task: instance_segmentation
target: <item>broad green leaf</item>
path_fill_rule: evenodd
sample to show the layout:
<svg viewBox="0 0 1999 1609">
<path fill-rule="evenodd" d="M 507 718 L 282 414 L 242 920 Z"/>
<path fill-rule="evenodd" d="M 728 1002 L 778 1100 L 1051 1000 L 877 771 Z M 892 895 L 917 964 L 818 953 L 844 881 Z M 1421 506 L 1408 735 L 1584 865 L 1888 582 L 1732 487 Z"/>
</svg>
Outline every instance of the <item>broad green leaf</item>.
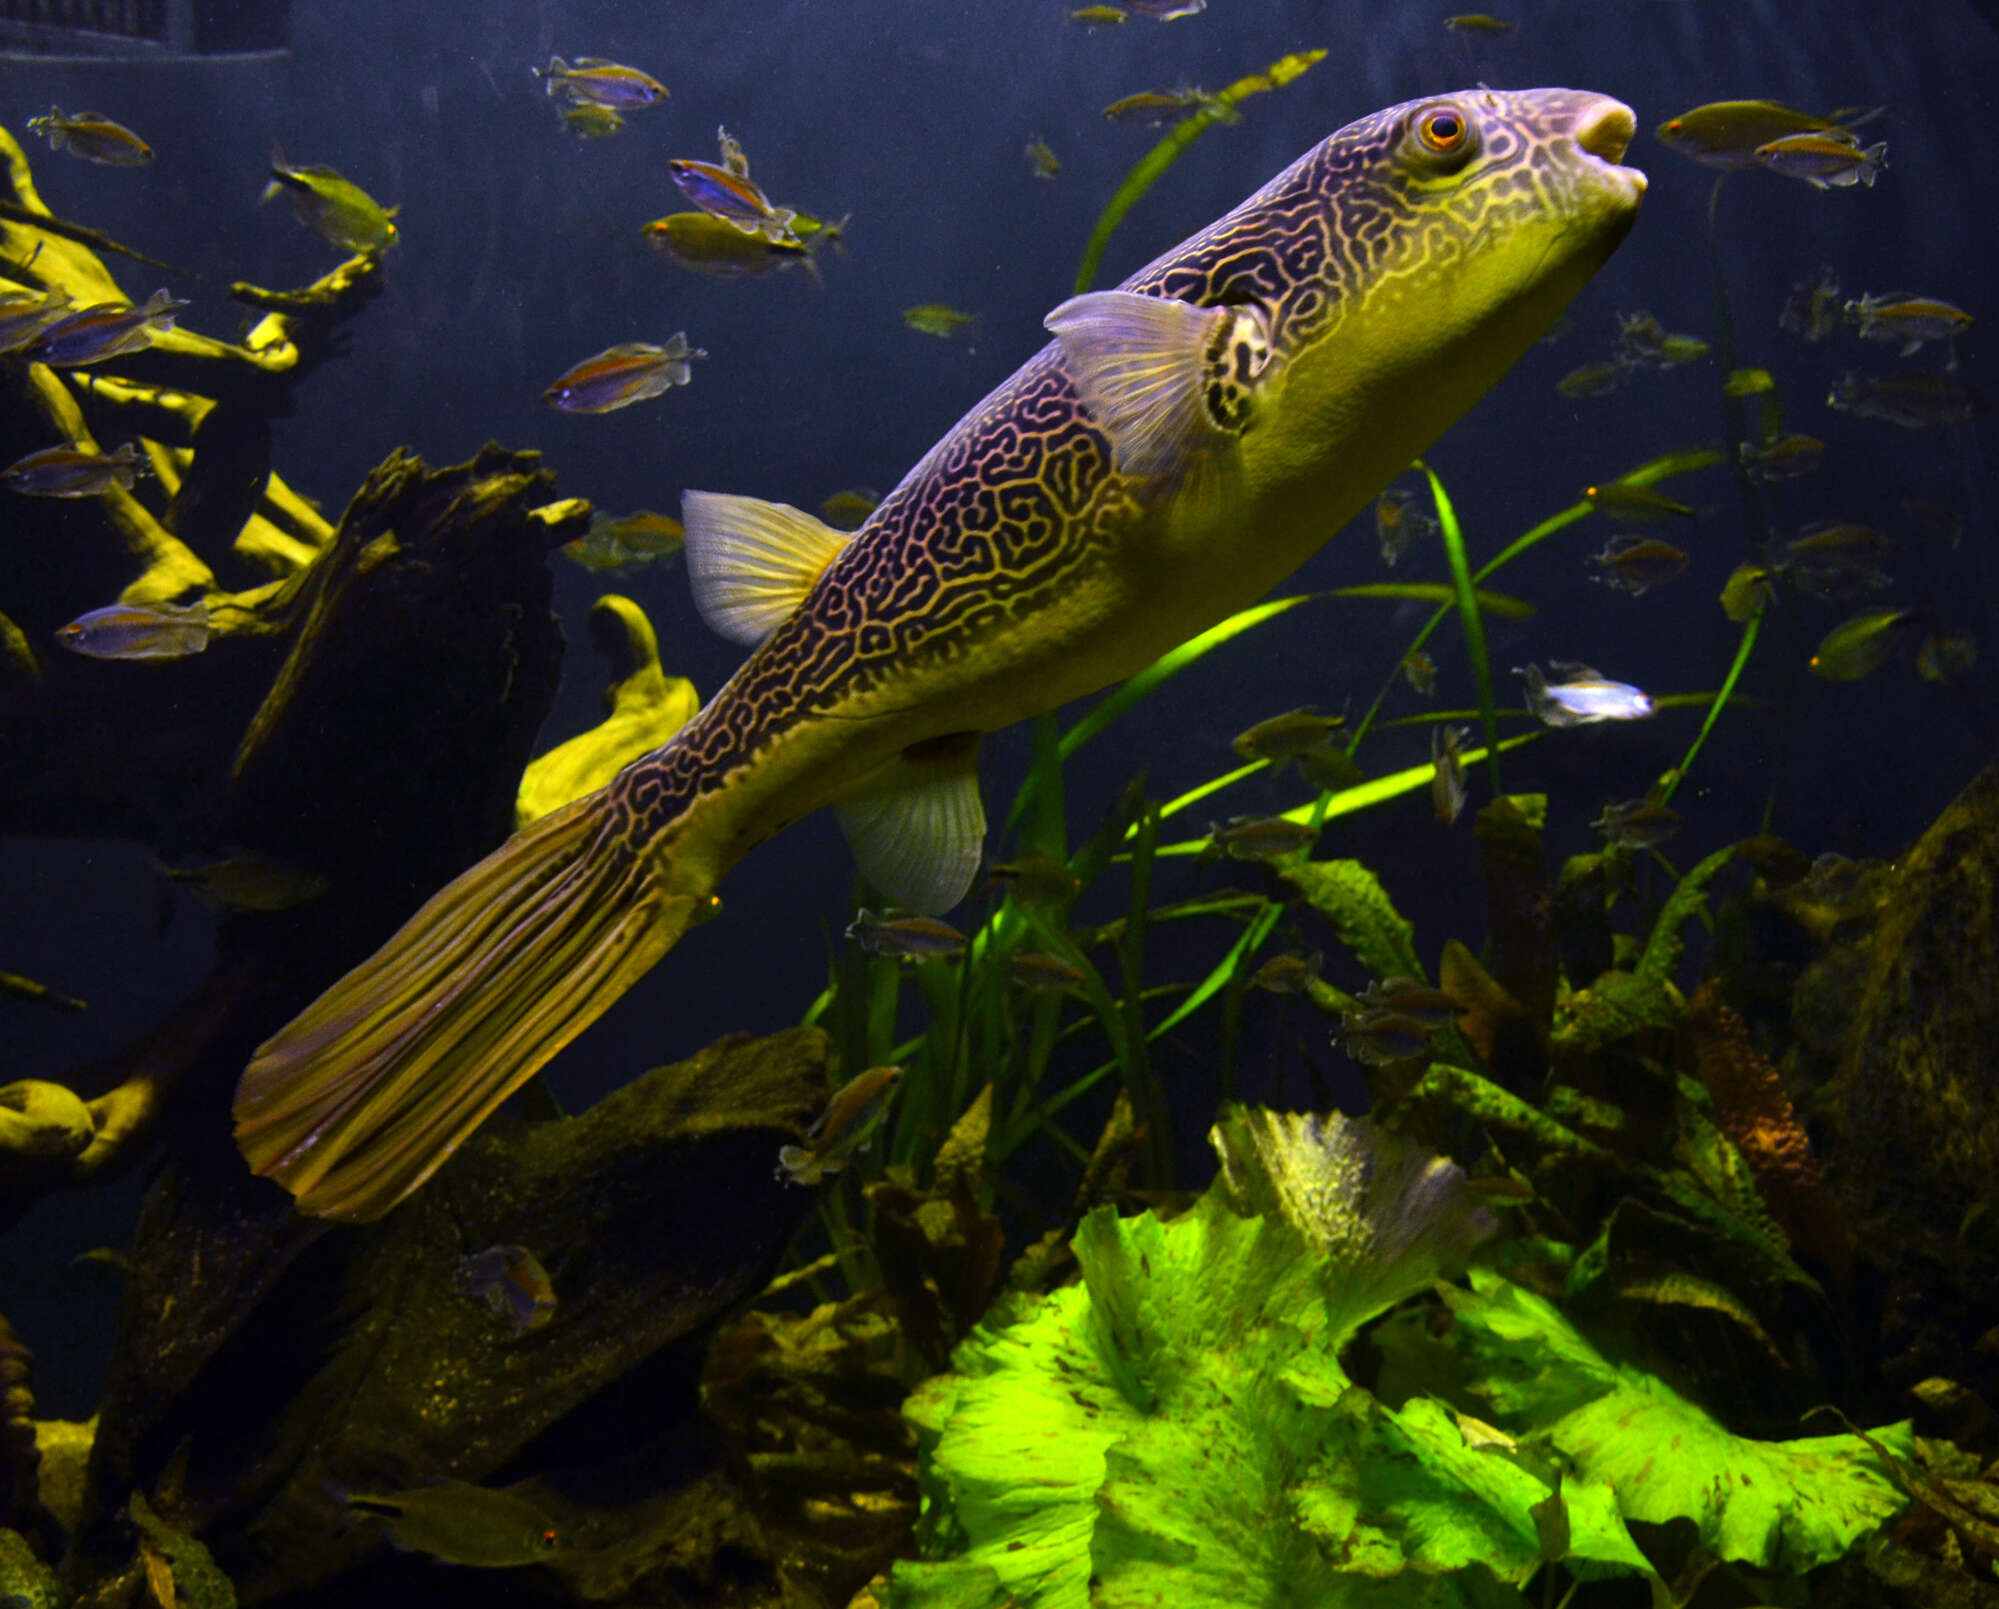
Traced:
<svg viewBox="0 0 1999 1609">
<path fill-rule="evenodd" d="M 1444 1296 L 1455 1317 L 1451 1342 L 1472 1365 L 1471 1385 L 1494 1403 L 1508 1429 L 1544 1440 L 1571 1459 L 1578 1480 L 1609 1485 L 1625 1518 L 1659 1525 L 1679 1518 L 1693 1521 L 1704 1544 L 1728 1561 L 1799 1575 L 1831 1561 L 1902 1510 L 1906 1501 L 1875 1452 L 1854 1434 L 1768 1442 L 1739 1437 L 1649 1374 L 1605 1360 L 1550 1302 L 1494 1275 L 1474 1271 L 1472 1293 L 1446 1287 Z M 1874 1433 L 1899 1457 L 1913 1454 L 1913 1436 L 1906 1423 Z"/>
<path fill-rule="evenodd" d="M 1330 860 L 1283 864 L 1277 868 L 1279 876 L 1331 922 L 1341 942 L 1351 948 L 1362 964 L 1379 978 L 1403 976 L 1422 981 L 1427 977 L 1415 952 L 1413 926 L 1399 914 L 1375 874 L 1358 860 Z"/>
</svg>

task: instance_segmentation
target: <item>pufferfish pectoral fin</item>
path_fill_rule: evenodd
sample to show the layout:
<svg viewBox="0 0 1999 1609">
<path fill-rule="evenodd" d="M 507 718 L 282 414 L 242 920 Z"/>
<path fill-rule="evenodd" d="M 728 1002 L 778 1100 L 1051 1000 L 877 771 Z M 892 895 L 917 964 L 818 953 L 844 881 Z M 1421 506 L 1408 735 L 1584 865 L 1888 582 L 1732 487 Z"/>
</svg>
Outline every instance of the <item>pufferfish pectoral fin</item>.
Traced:
<svg viewBox="0 0 1999 1609">
<path fill-rule="evenodd" d="M 682 495 L 685 551 L 697 609 L 709 626 L 725 638 L 752 646 L 762 641 L 795 610 L 849 537 L 795 507 L 751 497 L 689 490 Z"/>
<path fill-rule="evenodd" d="M 976 775 L 978 734 L 965 732 L 913 746 L 863 790 L 835 801 L 834 808 L 863 876 L 899 908 L 927 915 L 940 915 L 962 901 L 982 859 L 986 823 Z"/>
<path fill-rule="evenodd" d="M 1205 306 L 1119 290 L 1078 295 L 1057 307 L 1043 320 L 1060 344 L 1068 373 L 1086 407 L 1109 439 L 1120 474 L 1182 481 L 1216 450 L 1231 445 L 1253 421 L 1257 383 L 1271 356 L 1267 319 L 1253 306 Z"/>
</svg>

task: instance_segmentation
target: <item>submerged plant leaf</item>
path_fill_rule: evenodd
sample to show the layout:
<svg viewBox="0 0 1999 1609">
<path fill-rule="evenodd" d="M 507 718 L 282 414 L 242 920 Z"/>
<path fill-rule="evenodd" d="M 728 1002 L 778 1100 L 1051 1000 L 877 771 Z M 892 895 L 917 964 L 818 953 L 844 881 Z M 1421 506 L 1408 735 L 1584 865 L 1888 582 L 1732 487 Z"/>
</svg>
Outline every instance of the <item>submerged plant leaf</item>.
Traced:
<svg viewBox="0 0 1999 1609">
<path fill-rule="evenodd" d="M 1168 1222 L 1151 1213 L 1120 1221 L 1109 1208 L 1088 1215 L 1074 1239 L 1083 1282 L 1038 1299 L 1007 1297 L 954 1356 L 955 1372 L 919 1386 L 905 1412 L 918 1431 L 927 1506 L 921 1539 L 935 1562 L 897 1565 L 888 1602 L 896 1609 L 953 1609 L 1010 1602 L 1042 1609 L 1275 1603 L 1328 1608 L 1494 1602 L 1475 1571 L 1447 1587 L 1414 1570 L 1387 1590 L 1350 1570 L 1298 1514 L 1310 1486 L 1347 1452 L 1335 1405 L 1353 1388 L 1338 1354 L 1362 1322 L 1438 1275 L 1485 1227 L 1456 1167 L 1378 1139 L 1366 1122 L 1232 1113 L 1215 1135 L 1228 1174 L 1192 1209 Z M 1240 1216 L 1244 1201 L 1268 1207 L 1266 1216 Z"/>
<path fill-rule="evenodd" d="M 1282 865 L 1278 874 L 1331 922 L 1339 938 L 1373 974 L 1381 978 L 1403 976 L 1422 981 L 1427 978 L 1415 953 L 1413 926 L 1399 914 L 1376 875 L 1359 860 L 1326 860 Z"/>
<path fill-rule="evenodd" d="M 1704 1545 L 1728 1561 L 1799 1574 L 1829 1562 L 1902 1510 L 1906 1502 L 1873 1450 L 1856 1435 L 1767 1442 L 1738 1437 L 1648 1373 L 1605 1360 L 1550 1302 L 1494 1275 L 1473 1271 L 1471 1293 L 1447 1287 L 1443 1295 L 1455 1318 L 1451 1344 L 1472 1365 L 1471 1386 L 1493 1403 L 1507 1427 L 1544 1440 L 1571 1459 L 1578 1480 L 1609 1484 L 1626 1519 L 1659 1524 L 1682 1518 L 1693 1521 Z M 1875 1433 L 1898 1457 L 1913 1455 L 1913 1435 L 1906 1422 Z"/>
</svg>

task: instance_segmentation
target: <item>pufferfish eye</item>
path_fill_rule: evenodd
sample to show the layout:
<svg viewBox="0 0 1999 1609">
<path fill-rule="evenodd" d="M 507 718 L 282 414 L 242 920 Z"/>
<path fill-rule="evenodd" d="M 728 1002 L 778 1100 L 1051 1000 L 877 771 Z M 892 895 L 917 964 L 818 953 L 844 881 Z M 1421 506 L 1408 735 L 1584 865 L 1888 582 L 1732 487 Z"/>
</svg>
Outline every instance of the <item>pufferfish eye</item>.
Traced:
<svg viewBox="0 0 1999 1609">
<path fill-rule="evenodd" d="M 1443 157 L 1459 156 L 1468 152 L 1473 142 L 1472 126 L 1469 119 L 1454 106 L 1444 105 L 1427 109 L 1416 119 L 1415 130 L 1417 140 L 1428 154 Z"/>
</svg>

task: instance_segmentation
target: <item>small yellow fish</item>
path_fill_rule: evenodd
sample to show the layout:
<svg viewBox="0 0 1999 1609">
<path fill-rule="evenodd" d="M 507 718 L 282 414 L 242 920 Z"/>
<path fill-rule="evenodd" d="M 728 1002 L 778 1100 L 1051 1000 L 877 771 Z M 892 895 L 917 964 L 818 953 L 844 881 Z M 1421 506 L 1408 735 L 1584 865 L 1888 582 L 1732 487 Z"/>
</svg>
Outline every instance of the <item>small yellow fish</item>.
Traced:
<svg viewBox="0 0 1999 1609">
<path fill-rule="evenodd" d="M 1584 496 L 1597 511 L 1631 519 L 1697 518 L 1696 511 L 1690 506 L 1668 497 L 1651 486 L 1621 481 L 1610 481 L 1586 488 Z"/>
<path fill-rule="evenodd" d="M 777 240 L 704 210 L 672 213 L 643 225 L 645 243 L 681 268 L 716 276 L 750 276 L 797 267 L 818 279 L 816 255 L 821 246 L 841 240 L 847 219 L 830 224 L 793 212 L 787 234 Z"/>
<path fill-rule="evenodd" d="M 1822 679 L 1843 682 L 1857 681 L 1879 669 L 1908 642 L 1921 619 L 1920 612 L 1907 608 L 1888 606 L 1864 610 L 1836 626 L 1821 640 L 1807 665 L 1811 672 Z"/>
<path fill-rule="evenodd" d="M 904 958 L 934 959 L 956 956 L 964 950 L 966 941 L 963 933 L 943 921 L 925 916 L 889 917 L 862 909 L 845 931 L 845 937 L 871 954 Z"/>
<path fill-rule="evenodd" d="M 1835 187 L 1873 186 L 1884 161 L 1887 147 L 1884 141 L 1864 148 L 1850 138 L 1839 134 L 1799 133 L 1776 139 L 1756 148 L 1755 157 L 1766 167 L 1784 177 L 1795 179 L 1822 190 Z"/>
<path fill-rule="evenodd" d="M 483 1302 L 495 1316 L 507 1321 L 515 1338 L 542 1328 L 553 1318 L 558 1303 L 548 1271 L 529 1248 L 516 1244 L 500 1244 L 460 1260 L 453 1275 L 453 1288 L 459 1295 Z"/>
<path fill-rule="evenodd" d="M 1263 760 L 1280 767 L 1319 746 L 1332 734 L 1346 725 L 1345 715 L 1319 715 L 1315 706 L 1308 705 L 1265 719 L 1231 739 L 1231 748 L 1244 760 Z"/>
<path fill-rule="evenodd" d="M 1278 816 L 1265 818 L 1236 817 L 1226 826 L 1211 824 L 1208 844 L 1201 852 L 1202 860 L 1226 857 L 1233 860 L 1255 862 L 1276 860 L 1309 848 L 1319 837 L 1319 829 Z"/>
<path fill-rule="evenodd" d="M 573 102 L 592 104 L 620 113 L 656 105 L 670 94 L 662 83 L 637 68 L 594 57 L 579 57 L 573 66 L 558 56 L 552 56 L 547 67 L 530 69 L 536 77 L 543 78 L 548 95 L 564 94 Z"/>
<path fill-rule="evenodd" d="M 1783 137 L 1805 134 L 1844 138 L 1849 144 L 1857 142 L 1849 130 L 1875 114 L 1871 113 L 1845 120 L 1816 116 L 1772 100 L 1721 101 L 1698 106 L 1657 126 L 1655 136 L 1666 146 L 1700 164 L 1725 170 L 1756 166 L 1758 149 Z"/>
<path fill-rule="evenodd" d="M 596 139 L 615 135 L 625 127 L 625 119 L 615 110 L 592 101 L 575 101 L 560 109 L 559 120 L 563 131 L 582 139 Z"/>
<path fill-rule="evenodd" d="M 964 312 L 950 305 L 941 303 L 925 303 L 905 309 L 901 315 L 903 321 L 909 328 L 934 337 L 947 340 L 977 324 L 978 315 Z"/>
<path fill-rule="evenodd" d="M 543 403 L 562 412 L 600 414 L 620 409 L 690 383 L 692 360 L 706 358 L 706 351 L 688 345 L 684 332 L 676 332 L 664 345 L 639 342 L 620 343 L 581 362 L 550 383 L 543 394 Z"/>
<path fill-rule="evenodd" d="M 1448 30 L 1462 35 L 1479 34 L 1504 34 L 1512 31 L 1512 25 L 1490 14 L 1471 13 L 1451 16 L 1444 19 L 1443 26 Z"/>
<path fill-rule="evenodd" d="M 1626 377 L 1626 368 L 1622 364 L 1606 361 L 1582 365 L 1564 374 L 1556 383 L 1556 389 L 1561 395 L 1574 399 L 1605 396 L 1613 393 L 1620 388 Z"/>
<path fill-rule="evenodd" d="M 1724 394 L 1733 398 L 1741 398 L 1772 393 L 1776 390 L 1775 378 L 1768 369 L 1761 368 L 1736 368 L 1726 376 L 1723 383 Z"/>
<path fill-rule="evenodd" d="M 1051 147 L 1038 134 L 1032 136 L 1022 151 L 1031 173 L 1037 178 L 1046 181 L 1052 181 L 1058 177 L 1061 170 L 1061 162 Z"/>
<path fill-rule="evenodd" d="M 616 516 L 599 511 L 593 513 L 587 534 L 564 545 L 560 550 L 565 557 L 591 572 L 616 572 L 677 558 L 684 545 L 684 532 L 678 519 L 644 509 Z"/>
<path fill-rule="evenodd" d="M 96 113 L 65 114 L 59 106 L 52 106 L 48 113 L 28 120 L 26 127 L 47 137 L 52 150 L 69 150 L 74 156 L 102 165 L 129 167 L 145 165 L 153 159 L 152 147 L 132 130 Z"/>
<path fill-rule="evenodd" d="M 211 638 L 206 606 L 199 601 L 183 607 L 170 604 L 136 605 L 116 604 L 86 613 L 58 628 L 54 634 L 58 643 L 70 652 L 96 659 L 138 661 L 179 659 L 204 651 Z"/>
<path fill-rule="evenodd" d="M 880 503 L 880 494 L 870 488 L 846 488 L 828 496 L 820 505 L 820 516 L 835 529 L 850 531 L 859 529 Z"/>
<path fill-rule="evenodd" d="M 1069 13 L 1068 20 L 1092 29 L 1103 26 L 1122 24 L 1128 20 L 1128 14 L 1122 9 L 1113 5 L 1097 4 L 1073 10 Z"/>
<path fill-rule="evenodd" d="M 390 1538 L 397 1547 L 426 1554 L 449 1563 L 478 1568 L 511 1568 L 546 1562 L 563 1550 L 561 1535 L 547 1514 L 529 1500 L 507 1491 L 453 1479 L 397 1491 L 347 1493 L 344 1504 L 353 1512 L 385 1520 Z"/>
<path fill-rule="evenodd" d="M 1343 745 L 1329 740 L 1304 751 L 1297 758 L 1297 769 L 1308 785 L 1321 792 L 1336 792 L 1359 785 L 1365 778 L 1365 774 Z"/>
<path fill-rule="evenodd" d="M 903 1073 L 899 1066 L 878 1066 L 859 1074 L 839 1090 L 807 1131 L 805 1146 L 785 1145 L 779 1151 L 778 1179 L 806 1186 L 820 1184 L 825 1176 L 840 1171 L 857 1151 L 868 1144 L 883 1118 Z"/>
<path fill-rule="evenodd" d="M 1744 624 L 1761 612 L 1771 599 L 1774 590 L 1771 571 L 1764 565 L 1746 562 L 1738 566 L 1728 578 L 1720 595 L 1720 601 L 1727 619 L 1738 624 Z"/>
<path fill-rule="evenodd" d="M 1145 91 L 1126 96 L 1104 108 L 1102 114 L 1108 120 L 1126 127 L 1157 128 L 1178 123 L 1215 98 L 1192 87 L 1171 91 Z"/>
<path fill-rule="evenodd" d="M 297 221 L 334 245 L 360 256 L 382 252 L 396 242 L 398 231 L 393 220 L 400 208 L 383 208 L 369 194 L 335 170 L 323 165 L 297 166 L 287 164 L 279 146 L 274 142 L 270 149 L 269 180 L 259 199 L 264 203 L 281 195 L 288 196 Z"/>
</svg>

